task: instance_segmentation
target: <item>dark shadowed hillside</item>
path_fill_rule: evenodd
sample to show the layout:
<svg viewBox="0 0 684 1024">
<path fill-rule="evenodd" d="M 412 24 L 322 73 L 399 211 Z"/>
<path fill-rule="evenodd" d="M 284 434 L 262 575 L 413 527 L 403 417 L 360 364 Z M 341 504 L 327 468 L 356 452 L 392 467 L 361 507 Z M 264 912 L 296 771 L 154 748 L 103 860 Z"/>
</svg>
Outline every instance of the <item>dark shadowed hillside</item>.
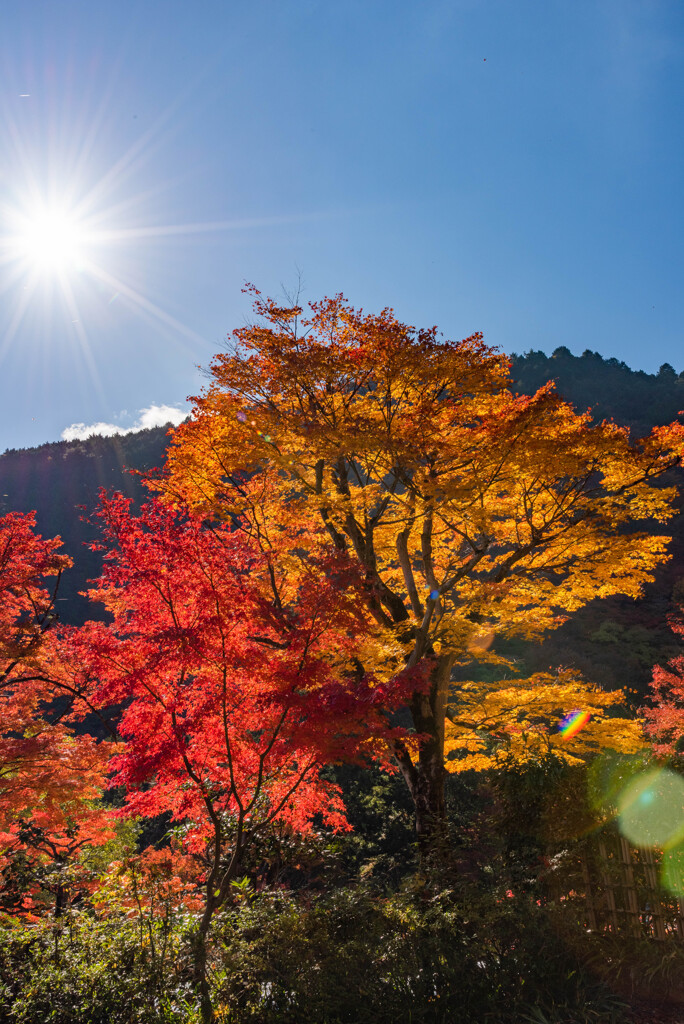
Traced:
<svg viewBox="0 0 684 1024">
<path fill-rule="evenodd" d="M 100 575 L 101 554 L 89 550 L 84 543 L 96 539 L 97 531 L 82 519 L 84 506 L 89 513 L 96 507 L 100 488 L 123 491 L 138 504 L 146 493 L 139 478 L 128 470 L 146 471 L 163 464 L 169 427 L 162 427 L 114 437 L 95 436 L 83 441 L 57 442 L 30 449 L 6 451 L 0 458 L 0 511 L 36 511 L 38 530 L 44 536 L 61 536 L 65 551 L 74 559 L 74 568 L 65 573 L 60 585 L 58 611 L 62 621 L 79 624 L 90 615 L 87 600 L 79 595 L 89 580 Z"/>
<path fill-rule="evenodd" d="M 684 373 L 678 375 L 669 364 L 663 364 L 658 374 L 648 374 L 642 371 L 633 371 L 625 363 L 613 358 L 605 360 L 598 353 L 587 349 L 580 357 L 573 356 L 567 348 L 559 347 L 549 358 L 542 351 L 531 351 L 522 356 L 512 355 L 512 375 L 519 391 L 530 394 L 549 380 L 554 380 L 560 393 L 580 411 L 591 407 L 595 420 L 611 419 L 630 428 L 635 435 L 647 433 L 654 426 L 671 422 L 684 407 Z"/>
</svg>

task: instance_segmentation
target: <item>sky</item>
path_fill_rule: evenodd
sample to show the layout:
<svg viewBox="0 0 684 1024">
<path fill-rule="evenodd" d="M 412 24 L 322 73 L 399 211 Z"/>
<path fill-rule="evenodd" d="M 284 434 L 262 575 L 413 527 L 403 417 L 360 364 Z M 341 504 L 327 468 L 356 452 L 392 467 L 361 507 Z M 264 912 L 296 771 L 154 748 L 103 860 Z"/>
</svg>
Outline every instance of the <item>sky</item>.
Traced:
<svg viewBox="0 0 684 1024">
<path fill-rule="evenodd" d="M 566 346 L 578 355 L 588 348 L 653 373 L 666 361 L 684 371 L 684 166 L 684 6 L 680 0 L 209 0 L 24 0 L 0 5 L 0 450 L 180 419 L 205 382 L 201 370 L 251 316 L 245 281 L 276 297 L 300 287 L 303 302 L 339 292 L 369 312 L 390 306 L 404 323 L 437 327 L 453 340 L 482 330 L 487 343 L 509 353 Z"/>
</svg>

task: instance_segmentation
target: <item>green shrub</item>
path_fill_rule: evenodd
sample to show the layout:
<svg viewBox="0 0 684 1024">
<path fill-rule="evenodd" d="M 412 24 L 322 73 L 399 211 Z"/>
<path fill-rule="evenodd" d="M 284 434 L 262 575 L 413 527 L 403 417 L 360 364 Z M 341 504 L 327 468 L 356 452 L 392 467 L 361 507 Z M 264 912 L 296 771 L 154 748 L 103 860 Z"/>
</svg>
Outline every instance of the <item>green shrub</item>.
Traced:
<svg viewBox="0 0 684 1024">
<path fill-rule="evenodd" d="M 451 893 L 433 893 L 417 878 L 415 890 L 381 898 L 362 887 L 345 889 L 309 902 L 281 894 L 263 895 L 223 918 L 214 957 L 215 1000 L 231 1022 L 259 1024 L 447 1024 L 518 1021 L 526 1011 L 564 1006 L 567 1020 L 614 1020 L 615 1003 L 570 954 L 550 915 L 528 901 L 485 893 L 466 902 Z M 594 1012 L 595 1016 L 572 1018 L 573 1009 Z"/>
<path fill-rule="evenodd" d="M 219 1024 L 512 1024 L 519 1021 L 618 1022 L 619 1004 L 582 964 L 591 943 L 583 932 L 571 932 L 565 916 L 555 915 L 524 896 L 513 897 L 498 883 L 478 888 L 437 889 L 415 874 L 401 892 L 386 896 L 360 884 L 326 893 L 273 891 L 250 896 L 247 884 L 235 892 L 237 905 L 219 915 L 210 951 L 210 977 Z M 0 928 L 0 1024 L 194 1024 L 198 1019 L 190 969 L 191 916 L 178 915 L 167 929 L 158 921 L 151 930 L 132 918 L 112 916 L 99 920 L 82 912 L 57 929 L 52 923 Z"/>
<path fill-rule="evenodd" d="M 112 918 L 100 921 L 84 915 L 76 915 L 62 928 L 49 923 L 18 927 L 6 927 L 0 930 L 0 1021 L 4 1024 L 154 1024 L 181 1024 L 192 1020 L 194 996 L 184 969 L 184 943 L 180 930 L 167 938 L 163 963 L 155 960 L 148 942 L 142 946 L 137 921 Z"/>
</svg>

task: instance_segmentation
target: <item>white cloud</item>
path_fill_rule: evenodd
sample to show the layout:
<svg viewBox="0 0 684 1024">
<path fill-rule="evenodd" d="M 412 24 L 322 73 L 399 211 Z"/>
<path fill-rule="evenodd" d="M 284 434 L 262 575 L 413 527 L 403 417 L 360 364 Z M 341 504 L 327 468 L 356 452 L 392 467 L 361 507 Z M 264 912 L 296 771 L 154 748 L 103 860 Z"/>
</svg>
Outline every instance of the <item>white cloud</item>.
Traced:
<svg viewBox="0 0 684 1024">
<path fill-rule="evenodd" d="M 93 435 L 98 435 L 109 436 L 117 434 L 124 434 L 128 432 L 124 429 L 113 424 L 103 422 L 99 422 L 88 426 L 84 423 L 75 423 L 63 430 L 61 436 L 62 440 L 70 441 L 78 439 L 85 439 Z"/>
<path fill-rule="evenodd" d="M 166 405 L 153 405 L 140 411 L 140 415 L 134 429 L 149 429 L 155 427 L 162 426 L 168 423 L 175 425 L 180 424 L 188 415 L 189 411 Z"/>
<path fill-rule="evenodd" d="M 112 423 L 100 422 L 88 425 L 84 423 L 75 423 L 64 429 L 61 435 L 62 440 L 70 441 L 78 439 L 85 439 L 93 435 L 109 436 L 126 434 L 145 429 L 162 426 L 168 424 L 179 425 L 188 415 L 188 411 L 175 406 L 163 405 L 152 405 L 141 410 L 137 419 L 132 426 L 125 428 Z"/>
</svg>

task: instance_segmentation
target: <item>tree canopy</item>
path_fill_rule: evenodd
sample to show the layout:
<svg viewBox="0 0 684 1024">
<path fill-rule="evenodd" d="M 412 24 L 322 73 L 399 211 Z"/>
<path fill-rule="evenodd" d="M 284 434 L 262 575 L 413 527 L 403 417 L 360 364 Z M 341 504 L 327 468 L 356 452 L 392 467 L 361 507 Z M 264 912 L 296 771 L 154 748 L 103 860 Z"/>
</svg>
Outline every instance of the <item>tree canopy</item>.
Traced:
<svg viewBox="0 0 684 1024">
<path fill-rule="evenodd" d="M 635 597 L 666 555 L 667 538 L 653 533 L 653 522 L 665 522 L 673 513 L 674 489 L 657 486 L 661 474 L 679 464 L 684 445 L 684 427 L 678 423 L 656 428 L 647 437 L 632 441 L 627 430 L 576 412 L 547 384 L 529 397 L 512 393 L 508 359 L 486 346 L 478 334 L 457 343 L 440 339 L 436 329 L 418 330 L 399 322 L 389 308 L 374 316 L 353 308 L 340 295 L 313 304 L 307 317 L 301 307 L 284 308 L 253 289 L 257 322 L 234 331 L 235 350 L 217 354 L 210 368 L 208 388 L 196 399 L 192 418 L 176 430 L 161 487 L 168 500 L 185 502 L 204 516 L 231 521 L 247 532 L 269 558 L 282 531 L 301 527 L 301 549 L 319 543 L 322 532 L 357 562 L 362 575 L 356 594 L 376 622 L 376 647 L 365 646 L 363 668 L 377 673 L 396 674 L 396 664 L 388 654 L 388 638 L 400 646 L 406 666 L 428 665 L 433 685 L 408 701 L 416 731 L 423 738 L 416 757 L 398 742 L 394 751 L 416 802 L 419 831 L 443 813 L 442 792 L 446 724 L 453 666 L 498 658 L 488 647 L 493 636 L 538 637 L 594 598 L 623 593 Z M 270 584 L 276 601 L 281 579 L 296 576 L 301 557 L 295 545 L 286 559 L 274 557 Z"/>
</svg>

